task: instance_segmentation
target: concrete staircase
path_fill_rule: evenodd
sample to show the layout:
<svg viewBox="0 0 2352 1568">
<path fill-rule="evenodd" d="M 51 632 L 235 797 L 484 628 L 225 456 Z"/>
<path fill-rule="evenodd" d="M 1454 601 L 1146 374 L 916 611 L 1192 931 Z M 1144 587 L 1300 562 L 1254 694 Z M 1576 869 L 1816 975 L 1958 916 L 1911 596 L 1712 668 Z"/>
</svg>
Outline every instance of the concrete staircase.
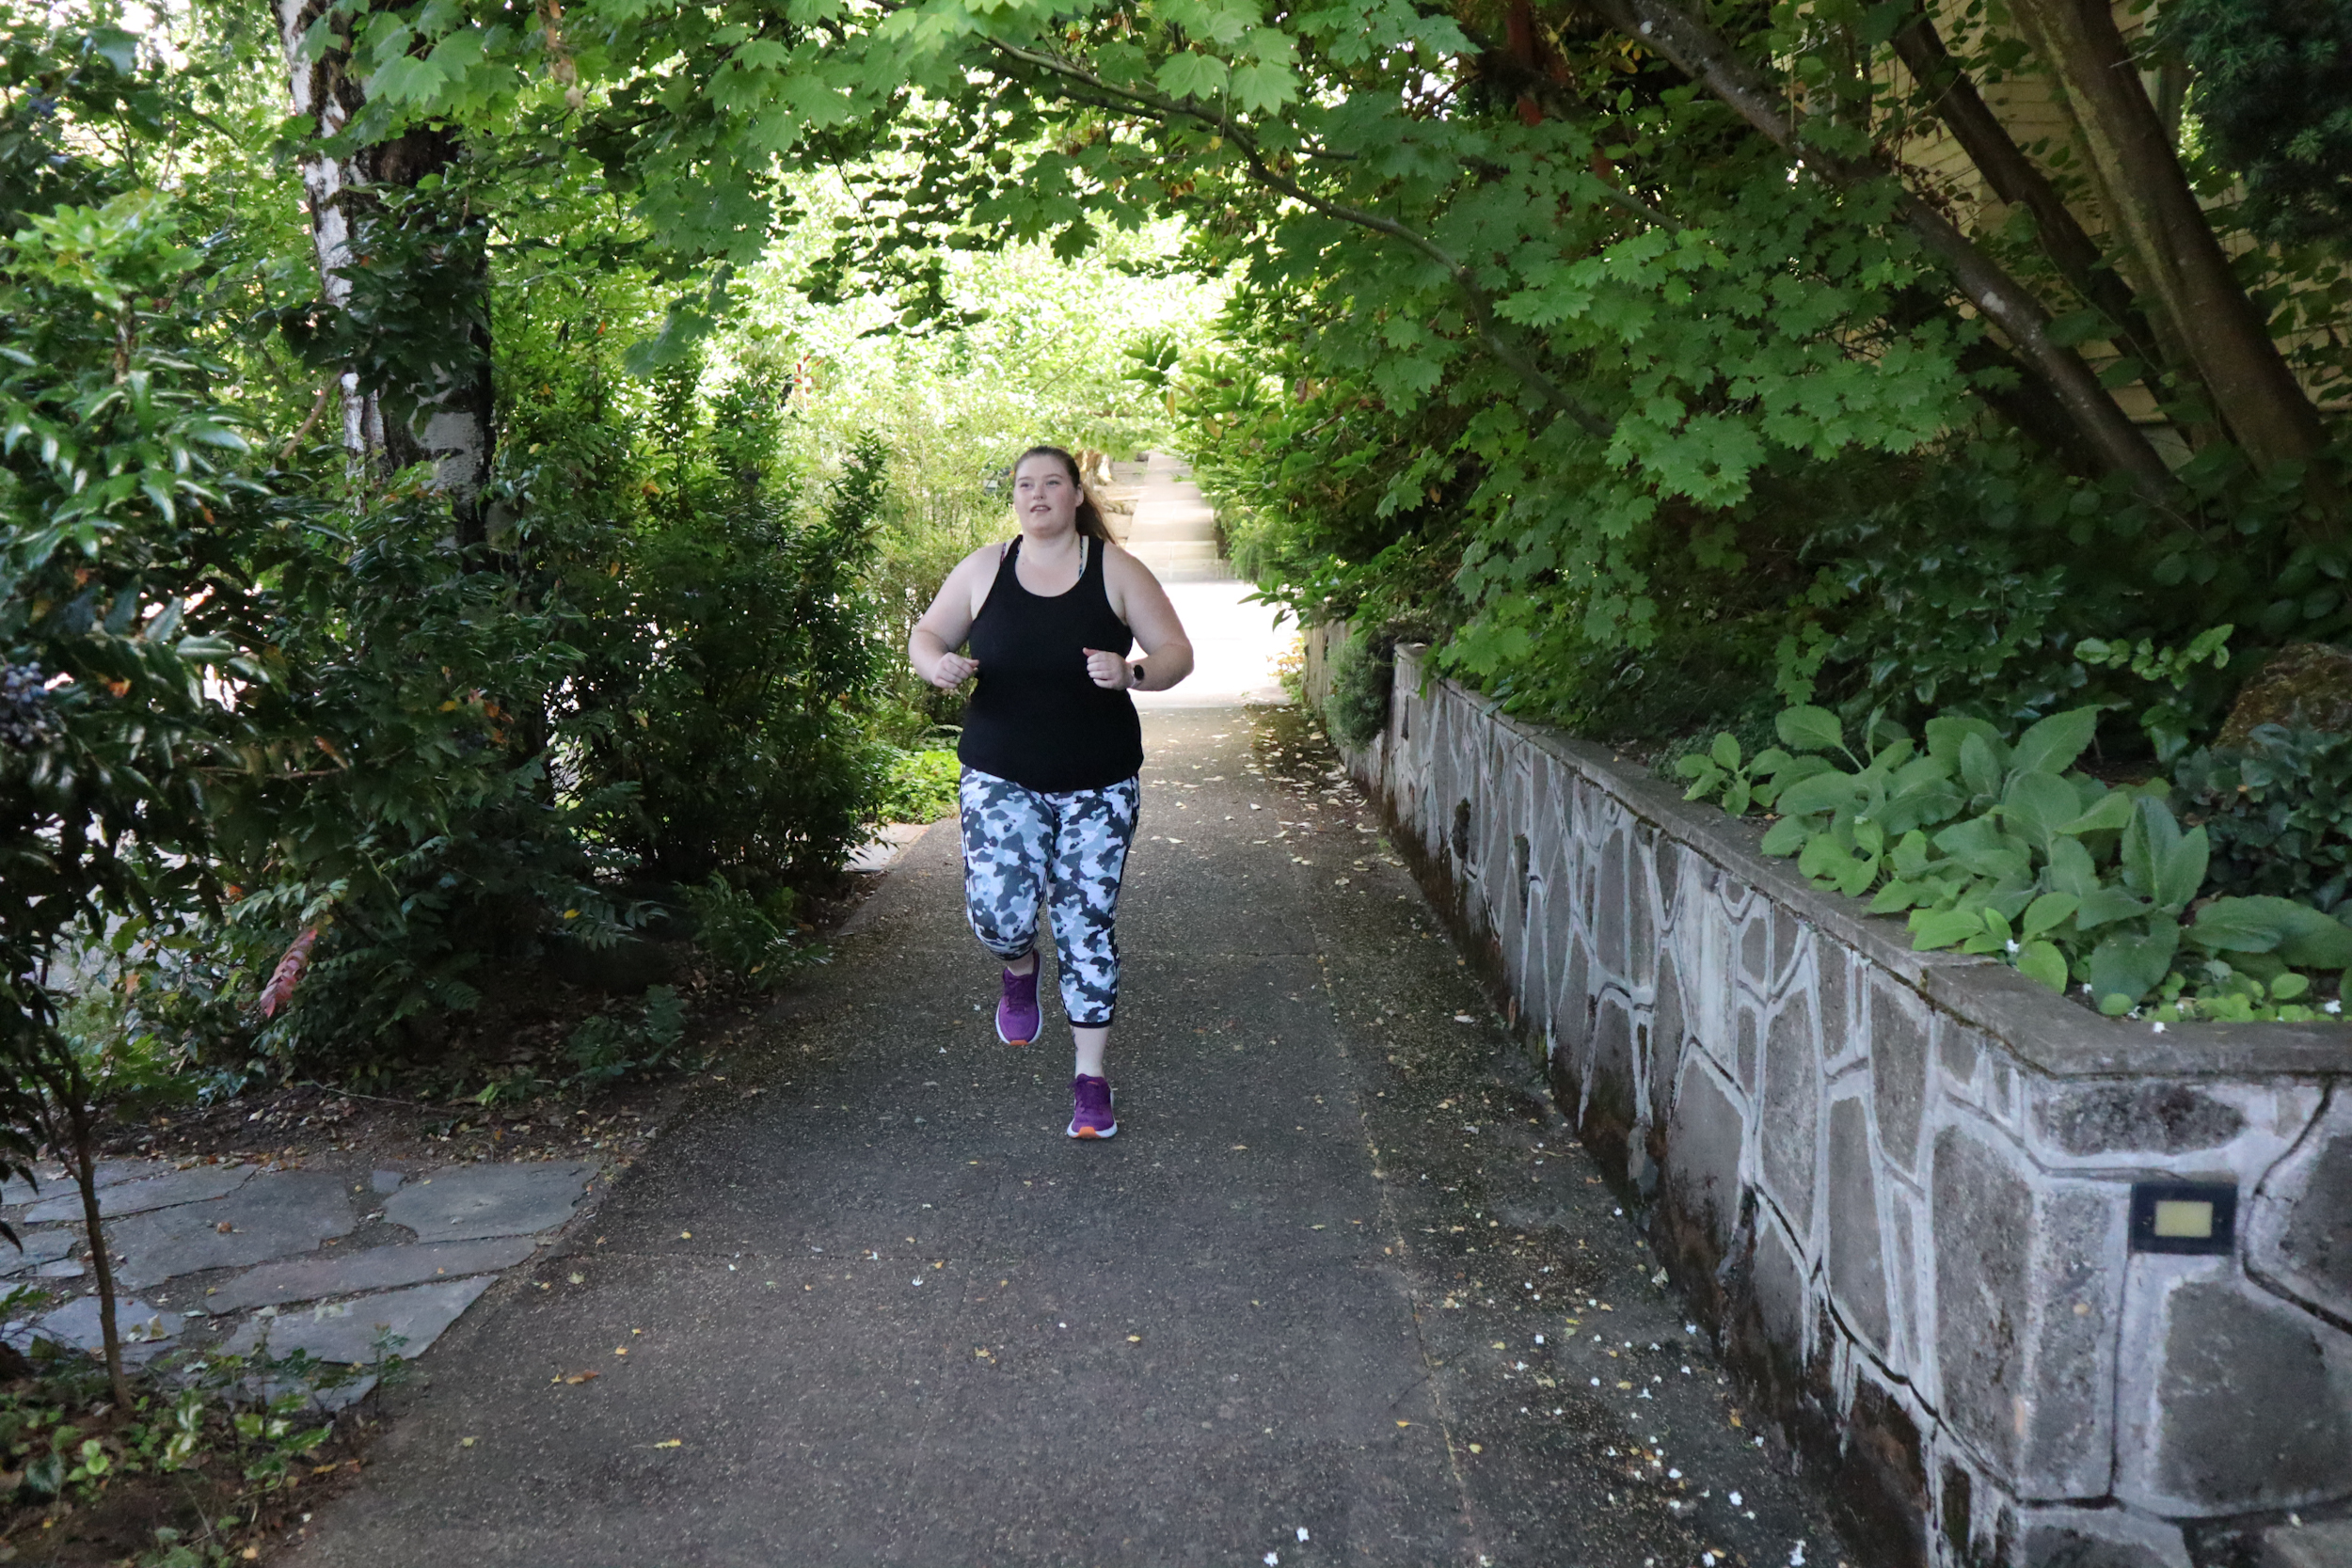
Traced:
<svg viewBox="0 0 2352 1568">
<path fill-rule="evenodd" d="M 1141 485 L 1131 522 L 1120 541 L 1164 582 L 1233 581 L 1231 566 L 1218 555 L 1214 512 L 1191 478 L 1189 466 L 1168 454 L 1152 453 L 1142 464 Z M 1129 464 L 1116 465 L 1115 477 L 1128 478 Z"/>
</svg>

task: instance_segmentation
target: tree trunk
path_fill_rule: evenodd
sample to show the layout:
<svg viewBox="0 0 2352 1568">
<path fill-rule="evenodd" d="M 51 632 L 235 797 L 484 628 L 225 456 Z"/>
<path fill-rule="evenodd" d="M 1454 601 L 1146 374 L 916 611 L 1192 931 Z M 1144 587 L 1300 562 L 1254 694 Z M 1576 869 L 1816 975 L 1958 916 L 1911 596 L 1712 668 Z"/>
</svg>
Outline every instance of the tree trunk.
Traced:
<svg viewBox="0 0 2352 1568">
<path fill-rule="evenodd" d="M 1973 81 L 1948 53 L 1931 21 L 1923 13 L 1894 36 L 1894 48 L 1943 121 L 2000 201 L 2026 207 L 2033 215 L 2042 248 L 2078 295 L 2107 317 L 2123 335 L 2118 346 L 2137 356 L 2152 372 L 2166 363 L 2160 346 L 2128 285 L 2106 261 L 2100 249 L 2059 194 L 1986 104 Z"/>
<path fill-rule="evenodd" d="M 2217 413 L 2257 467 L 2316 457 L 2328 444 L 2320 414 L 2291 373 L 2257 308 L 2240 285 L 2182 169 L 2106 0 L 2018 0 L 2011 12 L 2028 42 L 2053 69 L 2064 88 L 2059 101 L 2076 130 L 2106 212 L 2171 337 L 2194 362 L 2215 399 Z"/>
<path fill-rule="evenodd" d="M 1896 213 L 1929 253 L 1942 261 L 1964 296 L 2006 337 L 2016 357 L 2042 380 L 2109 470 L 2127 477 L 2140 495 L 2160 507 L 2177 503 L 2180 489 L 2161 457 L 2078 356 L 2048 335 L 2049 318 L 2038 299 L 1931 207 L 1905 188 Z M 1708 23 L 1668 0 L 1585 0 L 1604 20 L 1662 55 L 1817 175 L 1841 186 L 1895 177 L 1876 161 L 1860 163 L 1801 141 L 1800 122 L 1786 98 L 1755 71 Z"/>
<path fill-rule="evenodd" d="M 104 1233 L 95 1179 L 96 1148 L 89 1086 L 78 1070 L 65 1069 L 53 1088 L 62 1101 L 70 1132 L 73 1173 L 81 1196 L 90 1259 L 97 1284 L 103 1356 L 113 1395 L 119 1408 L 129 1411 L 133 1400 L 122 1364 L 116 1288 L 107 1241 Z"/>
<path fill-rule="evenodd" d="M 462 230 L 421 236 L 437 261 L 456 260 L 460 282 L 433 300 L 440 341 L 433 345 L 429 372 L 416 386 L 367 386 L 353 369 L 342 373 L 343 445 L 352 457 L 383 476 L 423 461 L 433 464 L 435 488 L 450 499 L 460 542 L 477 543 L 484 537 L 482 490 L 489 475 L 494 426 L 485 251 Z M 375 191 L 412 191 L 425 176 L 453 169 L 462 150 L 453 133 L 428 125 L 338 158 L 309 149 L 300 162 L 324 297 L 331 309 L 349 312 L 355 305 L 351 269 L 364 263 L 369 230 L 405 233 Z M 351 74 L 348 49 L 340 36 L 310 55 L 305 42 L 313 25 L 332 8 L 326 0 L 277 0 L 294 111 L 324 139 L 340 132 L 365 105 L 362 84 Z"/>
</svg>

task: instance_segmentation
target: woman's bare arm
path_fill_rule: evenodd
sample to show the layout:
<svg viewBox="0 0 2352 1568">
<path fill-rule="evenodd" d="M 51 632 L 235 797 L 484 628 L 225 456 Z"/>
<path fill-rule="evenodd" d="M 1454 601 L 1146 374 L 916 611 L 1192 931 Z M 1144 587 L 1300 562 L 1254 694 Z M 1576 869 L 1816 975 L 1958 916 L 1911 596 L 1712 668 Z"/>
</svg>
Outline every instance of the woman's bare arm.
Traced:
<svg viewBox="0 0 2352 1568">
<path fill-rule="evenodd" d="M 1108 545 L 1105 548 L 1105 585 L 1113 610 L 1130 627 L 1143 650 L 1144 679 L 1136 683 L 1128 673 L 1128 660 L 1089 649 L 1089 673 L 1099 687 L 1161 691 L 1179 684 L 1192 673 L 1196 656 L 1176 611 L 1161 584 L 1145 565 L 1123 548 Z"/>
<path fill-rule="evenodd" d="M 983 546 L 957 565 L 910 636 L 908 650 L 911 663 L 918 676 L 941 689 L 951 690 L 972 677 L 978 668 L 977 660 L 953 652 L 964 643 L 976 617 L 981 576 L 993 573 L 996 546 Z"/>
</svg>

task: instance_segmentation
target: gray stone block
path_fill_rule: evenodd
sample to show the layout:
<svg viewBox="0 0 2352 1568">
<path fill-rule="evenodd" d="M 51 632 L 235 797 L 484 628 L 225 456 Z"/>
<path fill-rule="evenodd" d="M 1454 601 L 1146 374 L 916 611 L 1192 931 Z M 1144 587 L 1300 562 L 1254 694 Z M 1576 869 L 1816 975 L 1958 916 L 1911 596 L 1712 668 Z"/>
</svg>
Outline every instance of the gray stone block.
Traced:
<svg viewBox="0 0 2352 1568">
<path fill-rule="evenodd" d="M 78 1227 L 66 1227 L 49 1229 L 19 1232 L 22 1251 L 8 1248 L 5 1243 L 0 1243 L 0 1276 L 12 1277 L 33 1272 L 42 1266 L 64 1259 L 82 1239 L 84 1235 Z"/>
<path fill-rule="evenodd" d="M 1682 1043 L 1689 1029 L 1678 967 L 1671 949 L 1660 952 L 1648 1037 L 1647 1089 L 1647 1123 L 1654 1125 L 1666 1123 L 1674 1104 L 1674 1086 L 1681 1066 Z"/>
<path fill-rule="evenodd" d="M 1824 942 L 1817 947 L 1815 994 L 1820 1012 L 1821 1051 L 1824 1060 L 1833 1063 L 1857 1051 L 1863 1043 L 1860 1031 L 1853 1027 L 1849 1000 L 1850 952 L 1834 942 Z"/>
<path fill-rule="evenodd" d="M 2021 1518 L 2017 1568 L 2190 1568 L 2190 1559 L 2178 1527 L 2117 1509 L 2056 1508 L 2024 1510 Z"/>
<path fill-rule="evenodd" d="M 2161 1357 L 2126 1467 L 2127 1496 L 2157 1511 L 2178 1515 L 2209 1515 L 2302 1506 L 2352 1494 L 2352 1339 L 2303 1312 L 2223 1276 L 2181 1277 L 2171 1281 L 2158 1316 Z"/>
<path fill-rule="evenodd" d="M 555 1229 L 569 1219 L 596 1167 L 582 1163 L 552 1162 L 446 1167 L 405 1185 L 385 1203 L 385 1219 L 415 1231 L 421 1241 L 436 1242 L 525 1234 Z"/>
<path fill-rule="evenodd" d="M 70 1350 L 95 1354 L 103 1351 L 100 1298 L 94 1294 L 80 1297 L 30 1323 L 11 1323 L 0 1337 L 24 1351 L 35 1340 L 44 1340 Z M 117 1328 L 125 1362 L 140 1364 L 171 1346 L 184 1323 L 180 1314 L 167 1312 L 135 1297 L 117 1300 Z"/>
<path fill-rule="evenodd" d="M 1772 922 L 1772 937 L 1771 985 L 1776 988 L 1788 982 L 1791 969 L 1802 951 L 1809 947 L 1811 933 L 1808 927 L 1786 911 L 1775 911 Z"/>
<path fill-rule="evenodd" d="M 1981 1038 L 1977 1032 L 1953 1021 L 1944 1020 L 1935 1033 L 1935 1057 L 1946 1085 L 1950 1091 L 1971 1100 L 1976 1099 L 1976 1085 L 1983 1052 Z"/>
<path fill-rule="evenodd" d="M 2147 1083 L 2124 1085 L 2050 1085 L 2037 1097 L 2034 1118 L 2041 1134 L 2058 1149 L 2077 1157 L 2126 1153 L 2175 1154 L 2221 1147 L 2242 1132 L 2246 1119 L 2234 1106 L 2183 1083 Z"/>
<path fill-rule="evenodd" d="M 1768 994 L 1771 987 L 1772 913 L 1768 906 L 1754 912 L 1740 928 L 1739 944 L 1741 974 L 1759 994 Z"/>
<path fill-rule="evenodd" d="M 1760 1117 L 1760 1162 L 1763 1182 L 1801 1236 L 1810 1236 L 1814 1208 L 1820 1115 L 1820 1084 L 1810 999 L 1800 991 L 1786 1000 L 1770 1020 L 1764 1055 Z"/>
<path fill-rule="evenodd" d="M 102 1218 L 127 1215 L 193 1202 L 217 1198 L 234 1190 L 254 1175 L 258 1166 L 239 1165 L 199 1165 L 163 1175 L 108 1185 L 99 1193 Z M 83 1217 L 84 1210 L 79 1192 L 71 1188 L 26 1209 L 24 1222 L 35 1225 L 75 1221 Z"/>
<path fill-rule="evenodd" d="M 391 1336 L 390 1354 L 407 1360 L 419 1356 L 495 1281 L 489 1275 L 418 1286 L 310 1309 L 249 1320 L 223 1346 L 230 1354 L 248 1354 L 264 1342 L 273 1357 L 303 1351 L 321 1360 L 358 1365 L 376 1360 L 378 1341 Z"/>
<path fill-rule="evenodd" d="M 42 1164 L 35 1167 L 39 1179 L 37 1184 L 17 1177 L 0 1184 L 0 1206 L 14 1207 L 50 1198 L 63 1193 L 79 1191 L 61 1167 Z M 97 1165 L 95 1186 L 102 1190 L 117 1183 L 153 1175 L 172 1168 L 167 1162 L 127 1159 L 101 1160 Z"/>
<path fill-rule="evenodd" d="M 1740 1111 L 1695 1053 L 1684 1068 L 1669 1129 L 1661 1191 L 1676 1227 L 1686 1231 L 1685 1253 L 1702 1258 L 1708 1274 L 1731 1247 L 1738 1228 L 1741 1200 L 1740 1164 L 1745 1127 Z"/>
<path fill-rule="evenodd" d="M 1627 975 L 1636 990 L 1652 984 L 1659 924 L 1654 893 L 1653 868 L 1657 837 L 1652 830 L 1643 826 L 1633 832 L 1634 855 L 1629 872 L 1628 898 L 1630 942 Z"/>
<path fill-rule="evenodd" d="M 111 1245 L 125 1259 L 117 1275 L 127 1288 L 143 1288 L 172 1277 L 212 1269 L 242 1266 L 310 1251 L 326 1239 L 349 1232 L 355 1220 L 344 1179 L 335 1173 L 294 1170 L 272 1172 L 223 1197 L 129 1216 L 106 1227 Z"/>
<path fill-rule="evenodd" d="M 232 1280 L 206 1298 L 207 1308 L 217 1313 L 268 1305 L 284 1305 L 497 1271 L 530 1258 L 537 1245 L 529 1235 L 453 1243 L 373 1247 L 262 1265 Z"/>
<path fill-rule="evenodd" d="M 2344 1321 L 2352 1321 L 2352 1096 L 2339 1090 L 2325 1120 L 2310 1132 L 2291 1154 L 2264 1178 L 2254 1196 L 2246 1223 L 2249 1266 L 2266 1280 L 2276 1280 Z"/>
<path fill-rule="evenodd" d="M 1831 1105 L 1828 1134 L 1827 1269 L 1833 1298 L 1867 1347 L 1884 1357 L 1890 1346 L 1890 1326 L 1873 1164 L 1865 1101 L 1857 1098 L 1841 1098 Z"/>
<path fill-rule="evenodd" d="M 1937 1378 L 1944 1414 L 1949 1424 L 2026 1498 L 2095 1497 L 2108 1493 L 2114 1459 L 2112 1345 L 2122 1299 L 2126 1191 L 2121 1185 L 2030 1182 L 2022 1154 L 1953 1126 L 1935 1139 L 1931 1180 Z"/>
<path fill-rule="evenodd" d="M 1760 1322 L 1768 1340 L 1793 1364 L 1802 1358 L 1805 1338 L 1806 1318 L 1804 1274 L 1801 1259 L 1777 1224 L 1766 1219 L 1758 1223 L 1754 1262 L 1753 1287 Z"/>
<path fill-rule="evenodd" d="M 1625 832 L 1613 832 L 1602 846 L 1597 891 L 1591 918 L 1598 963 L 1611 976 L 1623 976 L 1628 973 L 1627 942 L 1628 853 Z"/>
<path fill-rule="evenodd" d="M 1869 983 L 1869 1040 L 1874 1104 L 1883 1152 L 1893 1164 L 1905 1173 L 1916 1174 L 1918 1143 L 1925 1103 L 1930 1019 L 1915 995 L 1882 974 Z"/>
<path fill-rule="evenodd" d="M 1587 945 L 1580 936 L 1570 939 L 1565 973 L 1561 981 L 1554 1015 L 1554 1032 L 1568 1053 L 1569 1064 L 1580 1083 L 1586 1069 L 1585 1052 L 1589 1044 L 1593 980 Z"/>
<path fill-rule="evenodd" d="M 1757 1093 L 1757 1076 L 1760 1033 L 1756 1009 L 1743 1000 L 1736 1007 L 1736 1063 L 1739 1081 L 1744 1093 L 1753 1096 Z"/>
<path fill-rule="evenodd" d="M 2259 1568 L 2352 1568 L 2352 1520 L 2341 1519 L 2279 1526 L 2264 1532 Z"/>
<path fill-rule="evenodd" d="M 397 1191 L 405 1179 L 404 1172 L 388 1169 L 377 1169 L 371 1174 L 371 1190 L 378 1195 L 388 1195 Z"/>
<path fill-rule="evenodd" d="M 1685 847 L 1669 839 L 1657 840 L 1654 861 L 1659 898 L 1659 920 L 1661 930 L 1676 928 L 1680 921 L 1680 894 L 1685 873 L 1684 861 L 1689 852 Z"/>
</svg>

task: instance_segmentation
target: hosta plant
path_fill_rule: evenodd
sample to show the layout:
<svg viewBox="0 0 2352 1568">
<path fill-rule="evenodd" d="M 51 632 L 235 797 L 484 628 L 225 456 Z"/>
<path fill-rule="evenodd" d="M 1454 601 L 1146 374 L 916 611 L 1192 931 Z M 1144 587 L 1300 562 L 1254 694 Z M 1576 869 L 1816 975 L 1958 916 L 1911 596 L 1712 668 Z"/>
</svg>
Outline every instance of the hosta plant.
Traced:
<svg viewBox="0 0 2352 1568">
<path fill-rule="evenodd" d="M 2110 1017 L 2148 1008 L 2160 1022 L 2182 1018 L 2311 1020 L 2338 1013 L 2339 1002 L 2316 1000 L 2312 977 L 2352 966 L 2352 927 L 2311 905 L 2278 896 L 2203 896 L 2211 850 L 2204 828 L 2182 829 L 2161 783 L 2113 787 L 2074 767 L 2093 737 L 2098 710 L 2087 707 L 2048 716 L 2010 743 L 1982 720 L 1948 716 L 1929 721 L 1920 738 L 1882 721 L 1851 748 L 1839 719 L 1821 707 L 1795 706 L 1778 718 L 1779 746 L 1748 759 L 1729 735 L 1677 765 L 1692 800 L 1715 798 L 1736 815 L 1760 806 L 1776 816 L 1761 845 L 1766 853 L 1793 857 L 1818 888 L 1869 898 L 1872 913 L 1906 916 L 1915 950 L 1954 949 L 2000 958 L 2055 991 L 2074 986 Z"/>
</svg>

